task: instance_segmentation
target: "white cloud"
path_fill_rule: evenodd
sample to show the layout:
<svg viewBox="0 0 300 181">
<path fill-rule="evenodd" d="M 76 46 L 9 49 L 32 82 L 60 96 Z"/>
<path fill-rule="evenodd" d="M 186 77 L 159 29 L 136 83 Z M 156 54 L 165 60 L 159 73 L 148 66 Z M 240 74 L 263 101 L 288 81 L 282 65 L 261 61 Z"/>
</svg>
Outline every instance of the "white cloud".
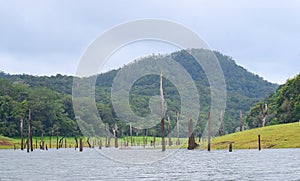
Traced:
<svg viewBox="0 0 300 181">
<path fill-rule="evenodd" d="M 180 23 L 190 28 L 206 41 L 211 48 L 231 56 L 240 64 L 249 70 L 256 73 L 273 82 L 283 83 L 288 78 L 299 72 L 299 54 L 300 28 L 300 2 L 289 0 L 268 1 L 248 0 L 241 2 L 234 0 L 223 1 L 215 0 L 161 1 L 157 0 L 151 1 L 88 1 L 81 0 L 77 1 L 45 1 L 41 2 L 32 0 L 18 1 L 0 1 L 0 20 L 1 28 L 0 39 L 1 65 L 7 73 L 53 74 L 60 72 L 73 75 L 75 69 L 73 64 L 80 56 L 90 43 L 99 35 L 112 27 L 124 22 L 144 18 L 160 18 Z M 132 51 L 125 59 L 146 53 L 149 46 L 141 47 L 137 50 L 143 52 L 139 54 Z M 159 52 L 163 47 L 152 47 Z M 120 65 L 114 64 L 114 67 L 123 66 L 122 60 Z M 58 65 L 63 63 L 64 67 Z"/>
</svg>

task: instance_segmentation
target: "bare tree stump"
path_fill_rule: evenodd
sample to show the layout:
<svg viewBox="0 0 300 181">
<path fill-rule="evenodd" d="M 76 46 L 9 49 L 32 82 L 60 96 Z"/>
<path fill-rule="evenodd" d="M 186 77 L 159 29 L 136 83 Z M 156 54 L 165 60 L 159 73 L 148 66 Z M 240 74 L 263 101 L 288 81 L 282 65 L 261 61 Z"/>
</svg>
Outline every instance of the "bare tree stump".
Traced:
<svg viewBox="0 0 300 181">
<path fill-rule="evenodd" d="M 232 152 L 232 143 L 230 143 L 229 146 L 229 152 Z"/>
<path fill-rule="evenodd" d="M 78 141 L 76 137 L 75 138 L 76 143 L 75 146 L 75 151 L 78 147 Z"/>
<path fill-rule="evenodd" d="M 192 120 L 190 117 L 188 128 L 188 135 L 189 133 L 188 137 L 189 135 L 188 145 L 188 149 L 191 150 L 195 149 L 197 145 L 195 141 L 195 139 L 193 131 L 193 125 Z"/>
<path fill-rule="evenodd" d="M 81 153 L 83 150 L 83 145 L 82 138 L 80 138 L 79 145 L 80 148 L 79 149 Z"/>
<path fill-rule="evenodd" d="M 99 143 L 99 149 L 102 149 L 102 142 L 100 138 Z"/>
<path fill-rule="evenodd" d="M 208 132 L 207 130 L 208 134 L 207 132 L 208 136 L 208 141 L 207 150 L 210 151 L 211 149 L 211 114 L 209 111 L 208 116 Z"/>
<path fill-rule="evenodd" d="M 261 138 L 259 134 L 258 136 L 258 149 L 260 152 L 261 148 Z"/>
</svg>

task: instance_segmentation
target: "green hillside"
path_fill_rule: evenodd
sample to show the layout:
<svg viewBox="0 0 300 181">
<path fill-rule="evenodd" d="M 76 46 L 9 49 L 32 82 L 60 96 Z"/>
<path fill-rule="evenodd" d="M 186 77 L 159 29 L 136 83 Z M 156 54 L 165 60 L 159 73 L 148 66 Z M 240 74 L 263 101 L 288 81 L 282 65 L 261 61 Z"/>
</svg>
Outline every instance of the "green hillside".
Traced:
<svg viewBox="0 0 300 181">
<path fill-rule="evenodd" d="M 280 86 L 276 92 L 272 94 L 263 101 L 252 107 L 250 112 L 247 116 L 246 121 L 250 128 L 260 127 L 262 125 L 260 117 L 260 104 L 268 104 L 268 110 L 267 114 L 266 125 L 273 125 L 287 123 L 298 122 L 300 119 L 300 73 L 295 78 L 288 80 L 285 84 Z"/>
<path fill-rule="evenodd" d="M 283 124 L 278 125 L 268 126 L 262 128 L 258 128 L 244 131 L 226 135 L 219 137 L 214 138 L 212 141 L 212 149 L 228 149 L 229 143 L 232 142 L 233 144 L 233 149 L 258 149 L 258 134 L 262 135 L 261 136 L 261 147 L 264 148 L 300 148 L 300 122 L 295 123 Z"/>
<path fill-rule="evenodd" d="M 74 77 L 61 75 L 51 76 L 11 75 L 0 72 L 0 112 L 0 134 L 7 136 L 20 136 L 19 125 L 21 116 L 25 119 L 28 114 L 28 108 L 32 109 L 33 129 L 35 135 L 39 136 L 43 133 L 47 135 L 51 134 L 57 130 L 64 136 L 79 135 L 77 124 L 72 107 L 72 99 L 71 95 L 73 80 Z M 214 52 L 220 63 L 225 77 L 227 92 L 227 105 L 224 117 L 224 129 L 222 134 L 235 132 L 239 124 L 239 109 L 246 113 L 253 105 L 262 100 L 277 89 L 278 85 L 267 82 L 258 76 L 237 65 L 233 59 L 218 52 Z M 205 74 L 201 67 L 191 55 L 184 50 L 167 55 L 151 56 L 140 58 L 136 63 L 155 60 L 158 61 L 163 61 L 167 58 L 172 58 L 184 67 L 194 80 L 200 96 L 200 106 L 201 108 L 198 123 L 195 128 L 198 132 L 204 130 L 208 112 L 210 108 L 210 93 L 209 84 Z M 96 84 L 96 97 L 97 107 L 103 122 L 108 123 L 111 129 L 116 122 L 122 134 L 129 134 L 129 126 L 124 124 L 116 115 L 112 106 L 111 99 L 111 88 L 112 82 L 115 76 L 120 69 L 98 74 Z M 137 80 L 131 89 L 130 96 L 130 106 L 139 116 L 145 116 L 149 114 L 149 101 L 151 97 L 159 94 L 159 77 L 155 75 L 148 75 Z M 180 103 L 180 98 L 176 87 L 164 78 L 164 88 L 165 98 L 169 108 L 173 111 L 179 111 Z M 210 51 L 199 49 L 194 49 L 195 52 L 205 59 Z M 160 124 L 148 132 L 160 136 Z M 175 126 L 175 120 L 174 115 L 171 115 L 171 126 Z M 91 115 L 88 111 L 85 115 Z M 133 129 L 133 132 L 141 131 Z M 91 125 L 91 129 L 98 129 L 92 127 Z"/>
</svg>

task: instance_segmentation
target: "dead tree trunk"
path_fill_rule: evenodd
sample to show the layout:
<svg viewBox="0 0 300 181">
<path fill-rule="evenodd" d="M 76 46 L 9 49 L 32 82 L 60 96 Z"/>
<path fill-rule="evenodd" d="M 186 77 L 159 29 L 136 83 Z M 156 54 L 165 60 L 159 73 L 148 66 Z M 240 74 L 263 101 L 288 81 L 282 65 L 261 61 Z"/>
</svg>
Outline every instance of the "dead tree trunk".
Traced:
<svg viewBox="0 0 300 181">
<path fill-rule="evenodd" d="M 109 126 L 107 122 L 105 127 L 106 131 L 106 147 L 110 147 L 110 135 Z"/>
<path fill-rule="evenodd" d="M 176 144 L 179 145 L 180 145 L 179 132 L 179 116 L 177 112 L 176 113 L 176 120 L 177 134 L 177 140 Z"/>
<path fill-rule="evenodd" d="M 33 147 L 32 134 L 32 124 L 31 115 L 31 111 L 29 108 L 29 140 L 30 150 L 33 151 Z"/>
<path fill-rule="evenodd" d="M 224 130 L 223 117 L 222 110 L 220 113 L 219 120 L 220 128 L 219 126 L 219 130 L 218 133 L 219 131 L 219 136 L 225 135 L 224 134 Z"/>
<path fill-rule="evenodd" d="M 20 125 L 21 139 L 21 150 L 25 149 L 24 148 L 24 139 L 23 126 L 23 119 L 21 116 L 20 121 Z"/>
<path fill-rule="evenodd" d="M 43 134 L 45 133 L 42 133 L 41 148 L 44 150 L 44 138 Z"/>
<path fill-rule="evenodd" d="M 260 152 L 261 148 L 261 138 L 259 134 L 258 136 L 258 149 Z"/>
<path fill-rule="evenodd" d="M 146 134 L 145 143 L 147 146 L 148 133 L 148 129 L 146 129 Z"/>
<path fill-rule="evenodd" d="M 115 122 L 115 126 L 113 130 L 114 134 L 115 146 L 115 148 L 118 148 L 118 128 L 116 123 Z"/>
<path fill-rule="evenodd" d="M 63 141 L 64 137 L 62 137 L 59 141 L 59 148 L 63 148 Z"/>
<path fill-rule="evenodd" d="M 268 106 L 269 105 L 265 104 L 265 109 L 263 109 L 263 106 L 261 102 L 260 104 L 260 110 L 261 122 L 261 126 L 264 127 L 265 125 L 268 114 Z"/>
<path fill-rule="evenodd" d="M 80 148 L 79 147 L 81 153 L 83 150 L 83 145 L 82 138 L 80 138 L 79 146 Z"/>
<path fill-rule="evenodd" d="M 188 138 L 189 136 L 188 143 L 188 149 L 191 150 L 195 148 L 196 148 L 197 144 L 196 144 L 194 135 L 193 130 L 193 123 L 191 118 L 190 117 L 188 128 Z"/>
<path fill-rule="evenodd" d="M 78 141 L 76 137 L 75 138 L 76 143 L 75 146 L 75 151 L 77 147 L 78 149 Z"/>
<path fill-rule="evenodd" d="M 130 138 L 131 146 L 133 146 L 133 142 L 132 133 L 132 126 L 130 122 Z"/>
<path fill-rule="evenodd" d="M 87 141 L 89 148 L 91 148 L 92 147 L 90 141 L 90 136 L 89 138 L 88 136 Z"/>
<path fill-rule="evenodd" d="M 164 130 L 164 119 L 165 115 L 164 104 L 163 86 L 162 73 L 160 75 L 160 90 L 161 106 L 161 129 L 162 133 L 161 131 L 162 141 L 162 151 L 165 151 L 166 150 Z"/>
<path fill-rule="evenodd" d="M 57 129 L 56 136 L 56 149 L 60 148 L 59 147 L 59 142 L 58 135 L 58 131 Z"/>
<path fill-rule="evenodd" d="M 102 142 L 100 138 L 99 143 L 99 149 L 102 149 Z"/>
<path fill-rule="evenodd" d="M 208 143 L 207 150 L 210 151 L 211 149 L 211 114 L 209 111 L 208 116 L 208 127 L 207 132 L 208 136 L 207 134 L 208 138 Z"/>
<path fill-rule="evenodd" d="M 26 146 L 27 150 L 27 152 L 28 154 L 30 150 L 29 141 L 29 137 L 26 142 L 27 148 Z"/>
<path fill-rule="evenodd" d="M 169 146 L 172 146 L 171 133 L 170 119 L 169 115 L 168 118 L 168 140 Z"/>
<path fill-rule="evenodd" d="M 243 131 L 243 115 L 241 109 L 240 112 L 240 132 Z"/>
</svg>

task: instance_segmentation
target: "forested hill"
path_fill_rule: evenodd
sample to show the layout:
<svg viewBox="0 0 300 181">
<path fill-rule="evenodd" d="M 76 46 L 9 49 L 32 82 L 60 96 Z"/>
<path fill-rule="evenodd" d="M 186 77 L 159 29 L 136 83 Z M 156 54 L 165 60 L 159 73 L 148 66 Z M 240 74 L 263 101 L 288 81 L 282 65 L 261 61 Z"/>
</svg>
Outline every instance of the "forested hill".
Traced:
<svg viewBox="0 0 300 181">
<path fill-rule="evenodd" d="M 11 136 L 19 135 L 19 117 L 26 114 L 26 106 L 32 103 L 33 109 L 33 123 L 37 133 L 49 134 L 55 128 L 59 129 L 60 134 L 65 135 L 72 135 L 79 134 L 78 130 L 72 109 L 71 98 L 73 77 L 61 75 L 51 76 L 11 75 L 1 72 L 0 77 L 0 115 L 0 134 Z M 214 52 L 219 61 L 225 77 L 227 92 L 227 105 L 224 117 L 224 127 L 223 134 L 234 132 L 239 125 L 239 110 L 246 112 L 259 101 L 262 100 L 277 89 L 278 85 L 267 82 L 260 77 L 239 66 L 229 57 L 218 52 Z M 134 63 L 148 61 L 154 58 L 159 61 L 164 61 L 165 58 L 172 58 L 183 66 L 188 72 L 194 80 L 201 96 L 200 98 L 201 106 L 199 124 L 196 125 L 196 129 L 203 129 L 209 108 L 210 100 L 210 91 L 208 81 L 203 70 L 193 58 L 186 51 L 182 50 L 168 55 L 150 56 L 140 59 Z M 99 73 L 96 84 L 96 94 L 97 106 L 102 120 L 112 126 L 117 122 L 123 133 L 129 132 L 129 128 L 120 122 L 113 110 L 110 98 L 112 81 L 119 70 L 115 70 L 100 74 Z M 138 80 L 131 89 L 130 98 L 131 108 L 142 116 L 149 114 L 149 109 L 148 102 L 151 97 L 159 94 L 159 87 L 158 76 L 153 75 L 149 75 Z M 173 109 L 178 110 L 180 106 L 179 95 L 173 84 L 165 80 L 164 88 L 166 101 Z M 207 53 L 206 50 L 194 50 L 205 58 Z M 14 104 L 17 104 L 25 110 L 13 110 Z M 159 124 L 156 129 L 156 134 L 160 134 Z"/>
<path fill-rule="evenodd" d="M 260 117 L 260 104 L 262 104 L 265 110 L 265 104 L 267 104 L 268 109 L 266 121 L 266 125 L 271 125 L 296 122 L 300 120 L 300 73 L 295 78 L 288 80 L 285 84 L 280 86 L 277 91 L 269 96 L 263 101 L 259 103 L 252 107 L 250 112 L 247 116 L 247 122 L 250 128 L 260 127 L 262 125 Z"/>
</svg>

